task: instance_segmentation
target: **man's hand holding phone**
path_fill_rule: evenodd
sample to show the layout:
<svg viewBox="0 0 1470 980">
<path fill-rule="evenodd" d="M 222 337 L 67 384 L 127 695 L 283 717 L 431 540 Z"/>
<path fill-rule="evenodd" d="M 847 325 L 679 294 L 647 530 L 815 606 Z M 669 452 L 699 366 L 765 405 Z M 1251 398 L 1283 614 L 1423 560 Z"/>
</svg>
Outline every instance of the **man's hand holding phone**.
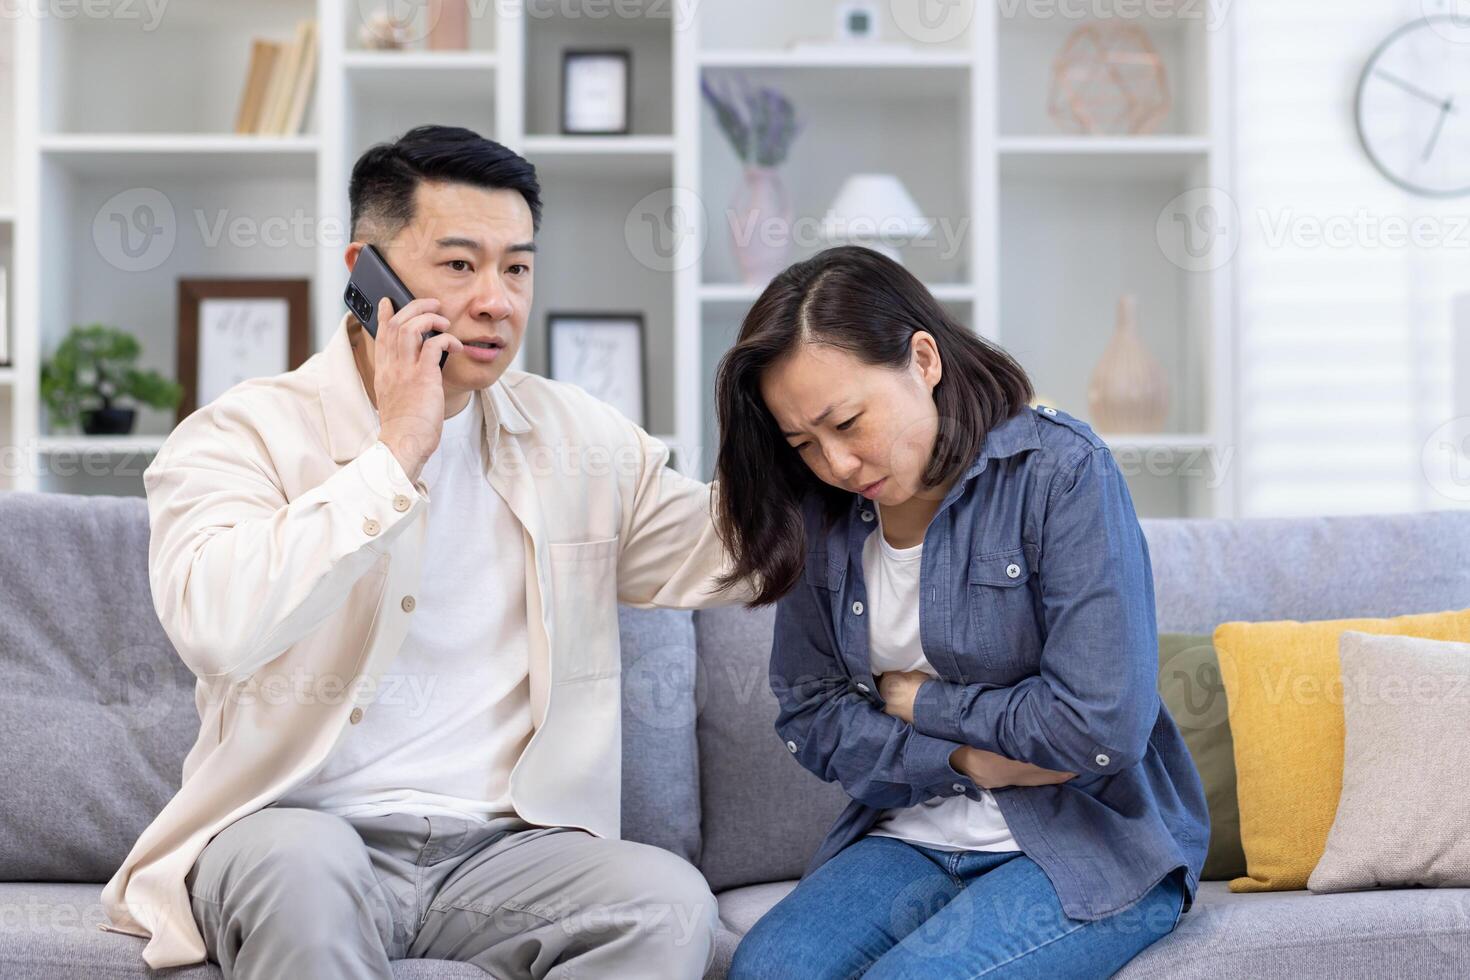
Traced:
<svg viewBox="0 0 1470 980">
<path fill-rule="evenodd" d="M 461 352 L 464 343 L 446 332 L 424 339 L 430 331 L 448 331 L 449 320 L 438 313 L 440 302 L 433 298 L 416 298 L 394 313 L 390 299 L 382 297 L 378 310 L 379 329 L 374 344 L 374 386 L 380 421 L 379 439 L 391 449 L 411 481 L 417 481 L 427 459 L 438 446 L 444 421 L 445 399 L 440 362 L 444 352 Z"/>
</svg>

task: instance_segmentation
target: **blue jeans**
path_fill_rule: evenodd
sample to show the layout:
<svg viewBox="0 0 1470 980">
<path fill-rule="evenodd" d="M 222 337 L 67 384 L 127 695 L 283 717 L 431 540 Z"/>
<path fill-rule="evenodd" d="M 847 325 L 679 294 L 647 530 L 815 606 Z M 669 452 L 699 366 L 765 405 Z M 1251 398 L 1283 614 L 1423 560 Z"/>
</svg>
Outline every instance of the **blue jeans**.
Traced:
<svg viewBox="0 0 1470 980">
<path fill-rule="evenodd" d="M 1008 978 L 1109 977 L 1145 948 L 1172 931 L 1183 911 L 1183 868 L 1165 877 L 1134 906 L 1095 922 L 1067 918 L 1049 880 L 1039 865 L 1019 851 L 944 851 L 872 834 L 850 845 L 812 873 L 758 922 L 738 946 L 729 976 L 733 980 L 769 980 L 783 977 L 892 979 L 1003 976 Z"/>
</svg>

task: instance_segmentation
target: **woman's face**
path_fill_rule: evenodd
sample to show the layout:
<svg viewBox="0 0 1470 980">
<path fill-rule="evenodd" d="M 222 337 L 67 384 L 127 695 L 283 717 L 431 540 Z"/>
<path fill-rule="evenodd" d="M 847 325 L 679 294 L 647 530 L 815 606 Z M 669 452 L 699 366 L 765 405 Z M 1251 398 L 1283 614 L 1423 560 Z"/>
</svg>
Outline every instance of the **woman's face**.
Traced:
<svg viewBox="0 0 1470 980">
<path fill-rule="evenodd" d="M 844 490 L 859 493 L 887 507 L 898 507 L 919 495 L 934 496 L 934 491 L 925 490 L 920 480 L 931 456 L 938 428 L 938 415 L 932 392 L 940 380 L 942 367 L 933 336 L 918 331 L 911 341 L 911 357 L 908 366 L 898 369 L 864 363 L 847 351 L 816 343 L 805 344 L 767 369 L 760 383 L 762 397 L 792 449 L 821 481 Z"/>
</svg>

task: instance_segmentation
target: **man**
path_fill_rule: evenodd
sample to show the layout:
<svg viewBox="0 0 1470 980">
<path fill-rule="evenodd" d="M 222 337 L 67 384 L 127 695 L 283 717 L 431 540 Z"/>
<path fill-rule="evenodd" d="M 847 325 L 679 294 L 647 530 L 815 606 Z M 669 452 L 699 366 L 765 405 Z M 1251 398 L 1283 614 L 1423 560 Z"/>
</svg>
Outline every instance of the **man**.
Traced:
<svg viewBox="0 0 1470 980">
<path fill-rule="evenodd" d="M 714 588 L 726 560 L 711 519 L 711 489 L 666 467 L 667 450 L 619 413 L 575 388 L 506 368 L 525 337 L 541 203 L 534 168 L 514 153 L 465 129 L 426 125 L 367 151 L 352 170 L 349 270 L 372 242 L 417 298 L 395 313 L 384 303 L 376 340 L 347 314 L 325 349 L 288 374 L 243 382 L 180 423 L 144 476 L 151 518 L 150 579 L 156 610 L 173 644 L 196 675 L 201 734 L 184 762 L 182 787 L 141 836 L 102 894 L 112 930 L 150 938 L 142 957 L 154 969 L 213 960 L 231 978 L 388 978 L 390 958 L 468 960 L 496 977 L 698 977 L 710 961 L 717 908 L 701 875 L 669 851 L 620 840 L 620 697 L 617 605 L 686 607 L 736 601 L 745 593 Z"/>
</svg>

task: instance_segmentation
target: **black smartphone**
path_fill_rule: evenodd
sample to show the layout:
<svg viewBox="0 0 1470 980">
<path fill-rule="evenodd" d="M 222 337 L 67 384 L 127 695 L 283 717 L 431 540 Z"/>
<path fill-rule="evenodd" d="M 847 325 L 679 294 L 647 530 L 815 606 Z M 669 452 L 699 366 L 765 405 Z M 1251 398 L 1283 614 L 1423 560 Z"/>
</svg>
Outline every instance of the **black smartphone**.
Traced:
<svg viewBox="0 0 1470 980">
<path fill-rule="evenodd" d="M 382 298 L 387 296 L 395 313 L 415 298 L 372 244 L 366 244 L 359 254 L 344 292 L 344 302 L 351 313 L 362 323 L 368 334 L 375 339 L 378 328 L 378 309 Z M 440 368 L 444 367 L 448 354 L 447 350 L 441 353 Z M 440 331 L 430 330 L 424 339 L 439 335 Z"/>
</svg>

